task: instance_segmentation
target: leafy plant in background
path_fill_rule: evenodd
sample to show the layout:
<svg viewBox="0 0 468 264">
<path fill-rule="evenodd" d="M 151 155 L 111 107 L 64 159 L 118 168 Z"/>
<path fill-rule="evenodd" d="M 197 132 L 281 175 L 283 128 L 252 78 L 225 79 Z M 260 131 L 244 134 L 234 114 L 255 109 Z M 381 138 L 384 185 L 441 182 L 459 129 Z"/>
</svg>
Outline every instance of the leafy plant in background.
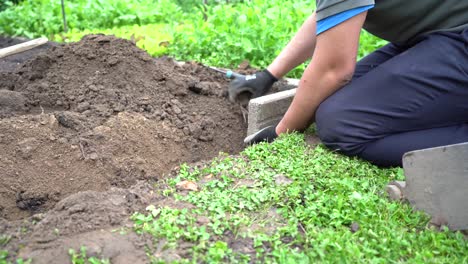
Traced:
<svg viewBox="0 0 468 264">
<path fill-rule="evenodd" d="M 52 8 L 47 4 L 48 0 L 39 0 L 37 1 L 24 1 L 18 5 L 12 6 L 0 13 L 0 34 L 7 35 L 23 36 L 31 38 L 35 36 L 43 35 L 55 32 L 60 32 L 62 23 L 60 10 L 58 8 L 60 2 L 55 0 L 57 8 Z"/>
<path fill-rule="evenodd" d="M 241 3 L 246 2 L 252 0 L 175 0 L 176 3 L 186 12 L 191 12 L 200 7 L 200 6 L 209 5 L 229 4 L 236 3 Z"/>
<path fill-rule="evenodd" d="M 280 52 L 315 7 L 308 1 L 254 0 L 250 1 L 232 0 L 214 0 L 210 1 L 194 0 L 134 0 L 130 1 L 118 0 L 65 0 L 68 23 L 71 32 L 65 34 L 59 33 L 63 30 L 59 0 L 25 0 L 20 4 L 9 8 L 0 14 L 0 34 L 25 36 L 30 37 L 45 35 L 57 41 L 77 41 L 84 35 L 90 33 L 104 33 L 135 40 L 138 46 L 144 49 L 153 56 L 168 55 L 180 60 L 195 60 L 213 66 L 234 68 L 244 60 L 248 60 L 253 67 L 265 68 Z M 368 33 L 363 31 L 359 53 L 360 58 L 386 43 Z M 299 66 L 287 76 L 291 77 L 300 77 L 307 63 Z"/>
<path fill-rule="evenodd" d="M 277 0 L 271 1 L 259 0 L 246 2 L 242 4 L 232 4 L 209 6 L 204 10 L 206 17 L 202 15 L 200 10 L 198 16 L 192 16 L 192 22 L 180 25 L 174 33 L 174 42 L 169 48 L 169 53 L 180 59 L 196 60 L 209 65 L 234 67 L 247 58 L 254 67 L 265 67 L 277 55 L 299 27 L 307 16 L 311 13 L 314 7 L 309 1 L 283 1 Z"/>
<path fill-rule="evenodd" d="M 4 1 L 0 2 L 0 12 L 7 8 L 19 3 L 20 2 L 23 0 L 10 0 L 8 1 Z"/>
<path fill-rule="evenodd" d="M 128 25 L 141 25 L 162 22 L 170 22 L 174 20 L 181 20 L 184 15 L 179 6 L 171 0 L 134 0 L 130 1 L 124 0 L 65 0 L 65 8 L 67 16 L 68 25 L 70 29 L 80 30 L 102 28 L 110 28 Z M 0 34 L 15 36 L 24 36 L 30 38 L 40 36 L 50 36 L 62 32 L 63 28 L 60 1 L 52 0 L 25 0 L 19 4 L 12 6 L 0 13 Z"/>
<path fill-rule="evenodd" d="M 181 21 L 188 13 L 184 12 L 185 10 L 190 12 L 203 6 L 214 5 L 226 2 L 242 2 L 238 0 L 232 1 L 170 0 L 65 0 L 65 9 L 69 28 L 76 30 L 87 30 L 101 28 L 112 28 L 131 25 L 142 25 L 154 23 L 171 23 L 175 21 Z M 10 0 L 0 4 L 0 34 L 15 36 L 24 36 L 30 38 L 40 36 L 50 36 L 54 34 L 61 33 L 63 29 L 61 9 L 61 1 L 53 0 Z"/>
<path fill-rule="evenodd" d="M 358 60 L 379 48 L 382 47 L 388 43 L 387 41 L 380 39 L 376 37 L 364 30 L 362 30 L 360 38 L 360 44 L 358 52 Z"/>
<path fill-rule="evenodd" d="M 73 30 L 66 34 L 53 36 L 55 41 L 74 42 L 79 41 L 84 36 L 88 34 L 95 34 L 100 33 L 108 35 L 114 35 L 121 38 L 129 39 L 135 42 L 138 47 L 147 51 L 151 56 L 161 56 L 167 54 L 167 47 L 172 41 L 172 29 L 166 24 L 151 24 L 147 25 L 139 26 L 138 25 L 118 27 L 119 28 L 106 29 L 78 30 Z"/>
<path fill-rule="evenodd" d="M 195 60 L 208 65 L 234 68 L 244 60 L 248 60 L 253 67 L 264 68 L 268 66 L 292 37 L 305 20 L 311 13 L 315 7 L 310 1 L 286 1 L 276 0 L 270 1 L 258 0 L 235 4 L 230 4 L 210 6 L 202 10 L 198 10 L 198 15 L 191 16 L 191 20 L 178 26 L 173 33 L 173 41 L 168 50 L 169 55 L 181 60 Z M 361 37 L 361 45 L 358 56 L 359 59 L 387 43 L 363 30 Z M 287 76 L 299 78 L 307 65 L 307 62 L 290 72 Z"/>
</svg>

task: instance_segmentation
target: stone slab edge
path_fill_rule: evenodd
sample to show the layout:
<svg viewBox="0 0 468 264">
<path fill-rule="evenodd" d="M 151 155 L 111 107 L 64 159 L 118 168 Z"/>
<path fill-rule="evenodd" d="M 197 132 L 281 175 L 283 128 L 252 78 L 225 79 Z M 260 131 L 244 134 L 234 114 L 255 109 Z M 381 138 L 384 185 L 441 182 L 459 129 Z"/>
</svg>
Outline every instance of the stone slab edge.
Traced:
<svg viewBox="0 0 468 264">
<path fill-rule="evenodd" d="M 250 135 L 267 126 L 277 124 L 281 119 L 284 115 L 292 101 L 293 98 L 296 92 L 296 89 L 288 90 L 267 95 L 250 100 L 248 107 L 248 124 L 247 135 Z M 300 80 L 296 79 L 286 79 L 289 85 L 297 86 Z"/>
<path fill-rule="evenodd" d="M 468 188 L 468 143 L 458 144 L 414 151 L 406 153 L 403 157 L 403 166 L 406 179 L 406 186 L 403 190 L 403 194 L 416 209 L 422 210 L 432 216 L 431 222 L 438 225 L 446 225 L 453 230 L 468 230 L 468 197 L 465 192 Z"/>
</svg>

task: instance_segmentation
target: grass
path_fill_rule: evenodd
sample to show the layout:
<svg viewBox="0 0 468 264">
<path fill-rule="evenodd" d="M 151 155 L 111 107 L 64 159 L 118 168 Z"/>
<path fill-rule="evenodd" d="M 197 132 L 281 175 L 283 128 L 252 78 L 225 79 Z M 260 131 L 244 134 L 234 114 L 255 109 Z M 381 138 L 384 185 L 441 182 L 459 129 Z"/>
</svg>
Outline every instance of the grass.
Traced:
<svg viewBox="0 0 468 264">
<path fill-rule="evenodd" d="M 390 181 L 403 178 L 401 169 L 380 169 L 366 162 L 342 156 L 321 146 L 311 149 L 305 143 L 302 135 L 295 134 L 282 137 L 271 144 L 259 144 L 248 148 L 237 157 L 227 156 L 218 158 L 206 167 L 191 167 L 183 164 L 177 176 L 168 180 L 168 187 L 163 191 L 167 196 L 190 205 L 184 208 L 148 206 L 146 213 L 135 213 L 132 217 L 137 232 L 151 234 L 156 241 L 166 241 L 165 247 L 185 251 L 184 258 L 175 262 L 179 263 L 197 262 L 264 263 L 334 263 L 338 262 L 361 263 L 467 263 L 468 246 L 463 235 L 457 232 L 435 230 L 428 227 L 428 216 L 419 212 L 413 212 L 408 204 L 388 201 L 383 192 L 385 185 Z M 200 191 L 182 192 L 176 190 L 176 184 L 184 181 L 196 183 Z M 154 253 L 155 249 L 150 247 L 149 252 L 153 263 L 161 263 L 169 260 Z M 251 248 L 252 252 L 240 250 L 231 246 L 241 242 Z M 199 218 L 205 219 L 201 225 Z"/>
</svg>

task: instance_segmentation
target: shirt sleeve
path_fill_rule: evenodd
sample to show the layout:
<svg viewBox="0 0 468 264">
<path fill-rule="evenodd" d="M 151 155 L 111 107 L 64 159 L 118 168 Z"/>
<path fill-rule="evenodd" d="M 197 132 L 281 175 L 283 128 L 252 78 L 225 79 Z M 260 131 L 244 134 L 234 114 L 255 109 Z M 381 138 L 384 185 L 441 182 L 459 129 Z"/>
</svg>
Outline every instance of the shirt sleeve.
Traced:
<svg viewBox="0 0 468 264">
<path fill-rule="evenodd" d="M 325 18 L 321 20 L 317 21 L 317 30 L 316 34 L 318 35 L 327 30 L 334 27 L 339 24 L 353 17 L 374 7 L 374 5 L 366 5 L 368 6 L 364 6 L 351 9 Z"/>
</svg>

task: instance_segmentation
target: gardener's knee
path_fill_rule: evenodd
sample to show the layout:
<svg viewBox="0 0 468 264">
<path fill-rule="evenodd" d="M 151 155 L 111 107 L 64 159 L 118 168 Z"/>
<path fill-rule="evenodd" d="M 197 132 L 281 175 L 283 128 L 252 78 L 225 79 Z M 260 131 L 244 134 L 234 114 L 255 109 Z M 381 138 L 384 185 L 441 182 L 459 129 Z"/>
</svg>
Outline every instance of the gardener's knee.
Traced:
<svg viewBox="0 0 468 264">
<path fill-rule="evenodd" d="M 337 103 L 332 100 L 325 100 L 319 107 L 316 112 L 315 119 L 318 135 L 324 145 L 334 150 L 336 150 L 349 155 L 356 155 L 363 143 L 358 138 L 354 137 L 354 128 L 346 120 L 346 113 L 344 108 L 341 104 Z"/>
<path fill-rule="evenodd" d="M 326 144 L 326 142 L 335 142 L 340 141 L 343 135 L 342 135 L 341 123 L 339 119 L 340 115 L 339 113 L 340 111 L 336 105 L 330 103 L 326 100 L 319 106 L 316 112 L 315 117 L 316 126 L 318 135 L 322 141 Z"/>
</svg>

